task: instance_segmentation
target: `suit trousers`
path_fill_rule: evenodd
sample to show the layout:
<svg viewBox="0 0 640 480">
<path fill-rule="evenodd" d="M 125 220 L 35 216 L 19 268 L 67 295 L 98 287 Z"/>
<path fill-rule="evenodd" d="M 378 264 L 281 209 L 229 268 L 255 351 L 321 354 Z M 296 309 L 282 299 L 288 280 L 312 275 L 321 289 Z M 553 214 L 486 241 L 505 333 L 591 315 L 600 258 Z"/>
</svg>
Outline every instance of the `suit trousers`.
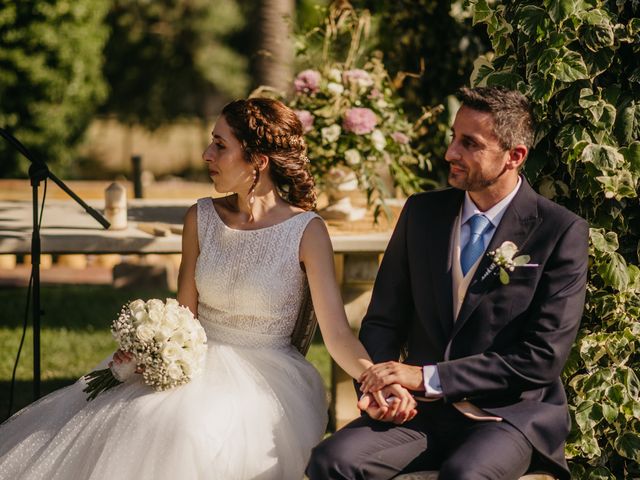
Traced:
<svg viewBox="0 0 640 480">
<path fill-rule="evenodd" d="M 307 470 L 309 480 L 365 480 L 388 480 L 399 474 L 425 470 L 440 470 L 439 480 L 516 480 L 529 469 L 533 451 L 531 444 L 516 428 L 504 421 L 499 422 L 491 421 L 481 422 L 472 420 L 462 414 L 452 406 L 440 401 L 419 403 L 418 414 L 413 420 L 402 425 L 376 421 L 365 415 L 353 421 L 314 448 Z"/>
</svg>

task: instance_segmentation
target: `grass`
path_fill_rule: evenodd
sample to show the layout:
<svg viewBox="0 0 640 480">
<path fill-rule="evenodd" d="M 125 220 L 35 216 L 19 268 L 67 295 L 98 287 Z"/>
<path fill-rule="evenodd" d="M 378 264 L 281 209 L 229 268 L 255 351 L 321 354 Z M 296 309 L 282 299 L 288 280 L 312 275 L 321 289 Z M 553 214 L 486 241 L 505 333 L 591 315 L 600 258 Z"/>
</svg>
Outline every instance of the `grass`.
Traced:
<svg viewBox="0 0 640 480">
<path fill-rule="evenodd" d="M 115 350 L 116 346 L 109 331 L 109 325 L 124 303 L 133 298 L 157 298 L 174 297 L 175 293 L 164 290 L 149 290 L 135 289 L 119 290 L 108 286 L 60 285 L 56 286 L 44 286 L 41 291 L 41 305 L 44 312 L 41 322 L 41 390 L 43 395 L 74 382 L 78 378 L 89 371 Z M 8 410 L 11 376 L 22 331 L 27 290 L 23 288 L 0 288 L 0 382 L 0 419 L 5 419 Z M 17 371 L 13 408 L 13 413 L 33 401 L 32 393 L 33 369 L 32 329 L 28 328 Z M 307 357 L 319 370 L 328 390 L 330 383 L 330 359 L 318 335 L 314 340 Z"/>
</svg>

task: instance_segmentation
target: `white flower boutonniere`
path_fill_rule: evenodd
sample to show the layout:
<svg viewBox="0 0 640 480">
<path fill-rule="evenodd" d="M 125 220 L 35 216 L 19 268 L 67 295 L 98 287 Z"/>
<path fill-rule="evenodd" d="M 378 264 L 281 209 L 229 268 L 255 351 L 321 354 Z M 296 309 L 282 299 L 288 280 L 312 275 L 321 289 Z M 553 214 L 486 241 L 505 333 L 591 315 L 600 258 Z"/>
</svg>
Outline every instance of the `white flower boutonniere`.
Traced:
<svg viewBox="0 0 640 480">
<path fill-rule="evenodd" d="M 485 273 L 482 278 L 483 279 L 497 268 L 499 269 L 499 276 L 501 283 L 505 285 L 509 283 L 509 272 L 513 272 L 516 267 L 537 267 L 539 264 L 529 264 L 530 256 L 526 255 L 514 256 L 518 252 L 518 248 L 516 244 L 510 241 L 505 241 L 495 250 L 487 253 L 494 259 L 492 264 Z"/>
</svg>

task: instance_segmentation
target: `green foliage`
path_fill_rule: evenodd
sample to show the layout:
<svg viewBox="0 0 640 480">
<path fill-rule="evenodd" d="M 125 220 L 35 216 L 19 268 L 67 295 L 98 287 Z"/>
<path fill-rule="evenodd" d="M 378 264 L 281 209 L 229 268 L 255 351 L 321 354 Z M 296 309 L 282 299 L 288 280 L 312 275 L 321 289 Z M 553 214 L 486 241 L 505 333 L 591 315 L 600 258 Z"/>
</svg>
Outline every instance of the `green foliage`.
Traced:
<svg viewBox="0 0 640 480">
<path fill-rule="evenodd" d="M 152 129 L 183 116 L 195 116 L 205 119 L 217 113 L 218 105 L 230 97 L 245 96 L 248 90 L 247 59 L 231 47 L 234 34 L 241 30 L 245 22 L 237 2 L 228 0 L 162 0 L 139 2 L 113 0 L 107 19 L 111 34 L 105 49 L 106 61 L 104 72 L 111 89 L 109 99 L 102 109 L 106 113 L 115 113 L 120 121 L 130 124 L 138 123 Z"/>
<path fill-rule="evenodd" d="M 569 0 L 544 0 L 497 3 L 486 0 L 472 0 L 475 22 L 486 24 L 494 52 L 478 59 L 471 79 L 475 85 L 503 85 L 520 90 L 532 99 L 538 124 L 537 141 L 525 168 L 528 177 L 544 195 L 565 205 L 588 220 L 591 225 L 590 271 L 585 312 L 580 333 L 564 372 L 573 425 L 566 451 L 571 463 L 573 478 L 598 479 L 635 478 L 640 475 L 640 357 L 640 269 L 640 209 L 638 199 L 640 172 L 640 8 L 637 1 Z"/>
<path fill-rule="evenodd" d="M 102 76 L 103 49 L 108 33 L 103 23 L 108 4 L 99 0 L 19 0 L 0 3 L 0 126 L 9 130 L 38 157 L 63 170 L 70 165 L 74 145 L 78 142 L 97 106 L 105 97 L 107 92 Z M 25 175 L 30 163 L 18 154 L 3 140 L 0 144 L 0 177 Z"/>
</svg>

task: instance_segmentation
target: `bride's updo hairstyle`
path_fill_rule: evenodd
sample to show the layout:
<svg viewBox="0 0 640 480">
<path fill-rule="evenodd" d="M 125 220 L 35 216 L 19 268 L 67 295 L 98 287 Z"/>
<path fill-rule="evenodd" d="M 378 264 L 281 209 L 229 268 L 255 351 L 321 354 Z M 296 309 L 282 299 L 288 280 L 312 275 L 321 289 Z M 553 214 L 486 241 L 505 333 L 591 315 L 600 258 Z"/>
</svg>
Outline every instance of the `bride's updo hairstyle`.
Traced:
<svg viewBox="0 0 640 480">
<path fill-rule="evenodd" d="M 270 175 L 283 199 L 293 205 L 306 210 L 313 210 L 316 206 L 316 194 L 314 188 L 315 183 L 309 169 L 309 161 L 306 155 L 307 146 L 303 136 L 303 128 L 296 114 L 280 101 L 267 98 L 251 98 L 244 100 L 236 100 L 226 105 L 222 110 L 222 114 L 243 148 L 246 161 L 254 166 L 256 177 L 250 190 L 254 189 L 259 179 L 258 154 L 266 155 L 270 161 Z"/>
</svg>

